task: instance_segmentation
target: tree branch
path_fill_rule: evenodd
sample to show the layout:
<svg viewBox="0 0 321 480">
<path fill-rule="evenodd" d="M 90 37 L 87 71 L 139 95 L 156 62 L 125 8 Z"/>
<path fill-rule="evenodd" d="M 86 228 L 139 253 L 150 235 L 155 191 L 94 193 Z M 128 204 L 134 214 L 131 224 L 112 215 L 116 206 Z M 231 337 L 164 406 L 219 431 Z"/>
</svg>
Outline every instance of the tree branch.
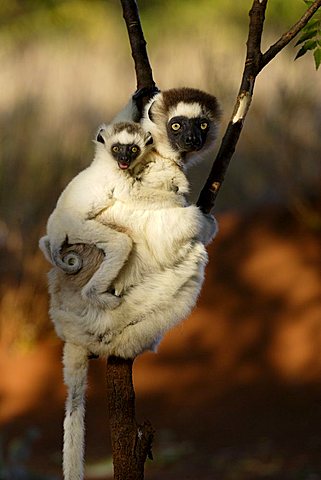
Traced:
<svg viewBox="0 0 321 480">
<path fill-rule="evenodd" d="M 321 4 L 321 0 L 315 0 L 313 4 L 309 7 L 299 20 L 285 33 L 281 36 L 279 40 L 271 46 L 269 48 L 263 55 L 261 59 L 260 70 L 262 70 L 278 53 L 294 39 L 297 34 L 301 31 L 316 12 L 320 8 Z"/>
<path fill-rule="evenodd" d="M 249 14 L 250 18 L 249 31 L 247 43 L 247 54 L 240 89 L 236 101 L 231 119 L 228 125 L 219 150 L 208 179 L 201 193 L 197 203 L 205 213 L 210 212 L 213 207 L 220 188 L 224 180 L 227 169 L 234 152 L 248 111 L 251 103 L 256 78 L 260 72 L 304 27 L 312 16 L 321 7 L 321 0 L 315 0 L 298 22 L 264 53 L 261 52 L 261 39 L 263 31 L 266 9 L 268 0 L 254 0 Z"/>
<path fill-rule="evenodd" d="M 123 11 L 123 17 L 125 21 L 128 33 L 132 55 L 134 61 L 137 83 L 137 90 L 146 87 L 155 86 L 155 83 L 153 79 L 152 70 L 148 57 L 146 45 L 147 45 L 143 32 L 139 16 L 137 4 L 135 0 L 121 0 L 121 3 Z"/>
<path fill-rule="evenodd" d="M 224 179 L 225 174 L 235 150 L 243 125 L 244 119 L 250 106 L 256 77 L 258 75 L 261 56 L 261 39 L 262 35 L 266 9 L 268 0 L 254 0 L 252 7 L 249 13 L 250 19 L 249 30 L 247 42 L 247 50 L 245 63 L 240 87 L 232 116 L 224 136 L 218 153 L 207 181 L 200 195 L 197 205 L 206 213 L 210 212 L 214 205 L 216 198 Z"/>
</svg>

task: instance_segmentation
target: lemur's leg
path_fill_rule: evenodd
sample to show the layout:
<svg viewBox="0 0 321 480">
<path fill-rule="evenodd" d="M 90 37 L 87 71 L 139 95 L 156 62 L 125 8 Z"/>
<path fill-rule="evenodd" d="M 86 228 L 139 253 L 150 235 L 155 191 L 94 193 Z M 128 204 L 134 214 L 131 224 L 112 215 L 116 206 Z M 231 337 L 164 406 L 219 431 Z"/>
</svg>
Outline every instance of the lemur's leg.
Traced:
<svg viewBox="0 0 321 480">
<path fill-rule="evenodd" d="M 112 282 L 117 276 L 127 259 L 132 248 L 132 241 L 130 237 L 124 233 L 114 230 L 99 223 L 93 220 L 88 220 L 86 223 L 86 233 L 81 236 L 83 243 L 94 243 L 99 249 L 103 250 L 105 257 L 98 269 L 87 283 L 82 290 L 82 296 L 98 306 L 111 309 L 116 308 L 122 300 L 120 298 L 107 291 Z"/>
<path fill-rule="evenodd" d="M 108 345 L 109 354 L 131 359 L 145 350 L 154 348 L 158 344 L 165 332 L 187 317 L 197 300 L 204 278 L 204 269 L 207 262 L 207 254 L 202 244 L 198 242 L 193 245 L 184 259 L 173 267 L 165 269 L 161 272 L 147 276 L 141 284 L 134 287 L 125 295 L 122 304 L 112 314 L 116 330 Z"/>
</svg>

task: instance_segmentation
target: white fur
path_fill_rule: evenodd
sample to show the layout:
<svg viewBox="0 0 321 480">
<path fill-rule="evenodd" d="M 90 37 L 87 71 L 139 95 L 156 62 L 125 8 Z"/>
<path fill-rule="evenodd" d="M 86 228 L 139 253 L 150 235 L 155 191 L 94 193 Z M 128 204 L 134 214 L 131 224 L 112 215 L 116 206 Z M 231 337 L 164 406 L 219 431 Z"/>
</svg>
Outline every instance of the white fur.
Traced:
<svg viewBox="0 0 321 480">
<path fill-rule="evenodd" d="M 199 238 L 202 226 L 202 215 L 196 206 L 186 206 L 185 195 L 188 190 L 188 186 L 185 175 L 175 163 L 159 156 L 154 152 L 150 152 L 148 159 L 148 163 L 138 177 L 139 181 L 135 182 L 127 199 L 120 181 L 114 188 L 114 203 L 102 212 L 96 219 L 105 224 L 115 224 L 127 230 L 133 242 L 133 248 L 126 263 L 113 283 L 118 295 L 122 294 L 128 287 L 140 283 L 146 274 L 159 271 L 178 262 L 184 257 L 186 249 L 192 241 Z"/>
<path fill-rule="evenodd" d="M 189 314 L 195 303 L 201 287 L 204 276 L 204 268 L 207 261 L 207 255 L 201 242 L 195 242 L 190 244 L 183 259 L 176 264 L 145 276 L 141 283 L 131 288 L 124 294 L 122 302 L 119 307 L 113 310 L 98 309 L 84 300 L 77 289 L 72 287 L 71 280 L 67 278 L 65 284 L 61 286 L 61 272 L 56 268 L 49 273 L 49 281 L 51 297 L 50 314 L 54 322 L 58 335 L 64 340 L 85 347 L 87 351 L 100 355 L 115 355 L 131 359 L 146 349 L 154 349 L 166 332 Z"/>
<path fill-rule="evenodd" d="M 153 137 L 157 150 L 161 156 L 175 162 L 180 166 L 182 166 L 181 155 L 175 150 L 174 150 L 168 141 L 166 126 L 166 119 L 164 122 L 164 114 L 161 107 L 162 107 L 162 93 L 158 93 L 152 98 L 146 106 L 144 110 L 144 114 L 140 122 L 144 130 L 149 131 Z M 151 120 L 148 114 L 150 107 L 153 111 L 153 120 Z"/>
<path fill-rule="evenodd" d="M 179 102 L 179 103 L 171 108 L 168 113 L 168 117 L 170 118 L 178 116 L 184 116 L 188 118 L 194 118 L 201 117 L 202 115 L 202 108 L 200 104 L 198 103 L 191 103 Z"/>
</svg>

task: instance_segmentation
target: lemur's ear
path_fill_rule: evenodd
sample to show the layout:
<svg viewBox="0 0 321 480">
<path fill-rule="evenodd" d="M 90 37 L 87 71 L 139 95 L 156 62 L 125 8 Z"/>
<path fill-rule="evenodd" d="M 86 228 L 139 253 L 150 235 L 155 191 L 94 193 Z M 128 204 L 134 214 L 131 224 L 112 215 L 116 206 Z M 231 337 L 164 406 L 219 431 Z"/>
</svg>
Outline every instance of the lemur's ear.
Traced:
<svg viewBox="0 0 321 480">
<path fill-rule="evenodd" d="M 153 143 L 153 138 L 150 132 L 147 132 L 145 139 L 145 146 L 152 145 Z"/>
<path fill-rule="evenodd" d="M 39 241 L 39 246 L 43 253 L 46 259 L 53 265 L 55 265 L 52 258 L 51 251 L 50 241 L 49 236 L 43 236 Z"/>
<path fill-rule="evenodd" d="M 149 108 L 148 111 L 148 116 L 151 121 L 155 121 L 153 120 L 152 109 L 155 102 L 153 102 Z"/>
<path fill-rule="evenodd" d="M 105 144 L 105 140 L 103 136 L 102 137 L 102 133 L 106 130 L 102 129 L 100 129 L 96 137 L 96 141 L 101 143 L 104 144 Z"/>
</svg>

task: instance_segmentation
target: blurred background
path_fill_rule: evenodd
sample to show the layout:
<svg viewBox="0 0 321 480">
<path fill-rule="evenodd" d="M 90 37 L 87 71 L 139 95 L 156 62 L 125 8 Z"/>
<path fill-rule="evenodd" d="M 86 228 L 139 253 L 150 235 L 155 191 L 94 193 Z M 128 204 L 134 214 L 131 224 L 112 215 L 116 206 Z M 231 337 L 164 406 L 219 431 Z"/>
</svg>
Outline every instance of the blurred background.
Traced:
<svg viewBox="0 0 321 480">
<path fill-rule="evenodd" d="M 321 479 L 321 281 L 321 181 L 321 102 L 320 73 L 316 72 L 311 55 L 293 62 L 296 52 L 291 44 L 258 77 L 252 106 L 216 208 L 221 231 L 209 250 L 210 261 L 201 298 L 191 317 L 167 335 L 157 354 L 146 353 L 136 360 L 134 373 L 137 396 L 137 415 L 140 420 L 148 418 L 156 429 L 153 462 L 148 462 L 146 479 L 161 479 L 245 479 Z M 0 480 L 49 480 L 60 478 L 64 389 L 60 362 L 61 343 L 56 337 L 48 317 L 46 274 L 49 267 L 38 250 L 38 238 L 44 233 L 46 221 L 60 193 L 70 179 L 91 161 L 93 149 L 92 139 L 98 125 L 111 119 L 124 105 L 136 87 L 133 66 L 119 2 L 115 0 L 1 0 L 0 5 L 0 317 Z M 140 0 L 139 5 L 154 76 L 160 89 L 186 85 L 206 90 L 219 98 L 224 111 L 221 136 L 231 115 L 243 70 L 250 0 L 184 0 Z M 87 479 L 111 478 L 112 470 L 108 427 L 104 361 L 96 360 L 91 364 L 87 414 Z M 264 50 L 300 17 L 307 5 L 301 0 L 269 0 L 263 43 Z"/>
</svg>

